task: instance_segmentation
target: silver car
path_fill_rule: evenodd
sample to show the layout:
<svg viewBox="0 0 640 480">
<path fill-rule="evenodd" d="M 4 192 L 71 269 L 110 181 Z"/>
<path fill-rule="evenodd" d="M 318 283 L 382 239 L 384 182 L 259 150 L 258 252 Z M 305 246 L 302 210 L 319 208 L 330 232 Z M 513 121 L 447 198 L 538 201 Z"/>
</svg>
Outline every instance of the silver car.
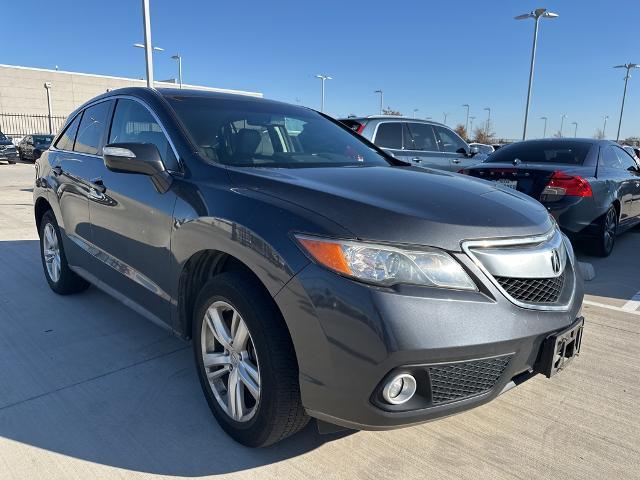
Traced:
<svg viewBox="0 0 640 480">
<path fill-rule="evenodd" d="M 431 121 L 392 116 L 370 116 L 354 118 L 340 119 L 340 121 L 398 159 L 409 162 L 418 166 L 452 171 L 456 172 L 481 162 L 484 156 L 476 156 L 478 150 L 469 146 L 462 138 L 446 125 Z"/>
</svg>

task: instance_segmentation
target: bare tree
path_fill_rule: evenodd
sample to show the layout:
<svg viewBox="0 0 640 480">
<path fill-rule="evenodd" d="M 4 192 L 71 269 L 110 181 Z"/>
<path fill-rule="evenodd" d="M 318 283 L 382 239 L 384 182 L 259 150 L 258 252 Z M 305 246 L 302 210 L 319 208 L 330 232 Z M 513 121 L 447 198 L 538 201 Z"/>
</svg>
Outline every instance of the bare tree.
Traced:
<svg viewBox="0 0 640 480">
<path fill-rule="evenodd" d="M 457 125 L 454 130 L 460 137 L 466 140 L 468 140 L 467 132 L 464 125 L 460 123 L 460 124 Z"/>
<path fill-rule="evenodd" d="M 604 139 L 605 137 L 605 135 L 602 129 L 597 129 L 596 132 L 593 137 L 596 139 Z"/>
<path fill-rule="evenodd" d="M 401 112 L 400 112 L 389 107 L 385 108 L 387 109 L 383 109 L 383 114 L 385 115 L 398 116 L 402 116 Z"/>
<path fill-rule="evenodd" d="M 488 144 L 492 144 L 495 136 L 495 134 L 492 130 L 492 122 L 485 122 L 485 125 L 476 128 L 474 132 L 475 141 L 478 143 Z"/>
</svg>

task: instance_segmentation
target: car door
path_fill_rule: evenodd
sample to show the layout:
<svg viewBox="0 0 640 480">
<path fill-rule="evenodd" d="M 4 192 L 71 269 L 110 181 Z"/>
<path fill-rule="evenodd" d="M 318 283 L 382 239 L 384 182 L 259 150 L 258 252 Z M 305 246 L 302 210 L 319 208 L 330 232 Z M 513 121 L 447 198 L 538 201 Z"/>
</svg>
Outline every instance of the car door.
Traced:
<svg viewBox="0 0 640 480">
<path fill-rule="evenodd" d="M 418 166 L 437 169 L 450 170 L 451 166 L 450 160 L 440 152 L 432 124 L 417 122 L 405 122 L 404 127 L 404 153 L 412 163 Z"/>
<path fill-rule="evenodd" d="M 448 128 L 438 125 L 434 125 L 434 128 L 439 148 L 442 154 L 449 162 L 449 170 L 454 171 L 469 167 L 480 162 L 469 155 L 469 148 L 465 141 L 460 138 L 457 134 Z"/>
<path fill-rule="evenodd" d="M 54 189 L 58 198 L 57 202 L 60 209 L 60 217 L 58 221 L 66 234 L 64 238 L 65 253 L 70 264 L 88 270 L 90 266 L 91 229 L 90 224 L 88 199 L 96 195 L 90 181 L 95 174 L 97 162 L 102 160 L 96 156 L 98 146 L 104 134 L 106 121 L 112 103 L 107 101 L 95 104 L 78 113 L 59 138 L 48 157 L 52 170 L 52 179 L 56 185 Z"/>
<path fill-rule="evenodd" d="M 103 190 L 100 197 L 90 199 L 92 239 L 99 252 L 100 262 L 100 278 L 111 288 L 121 293 L 158 319 L 165 321 L 169 318 L 170 306 L 169 288 L 172 280 L 166 274 L 170 260 L 170 242 L 176 196 L 171 189 L 163 193 L 158 190 L 148 175 L 109 171 L 103 163 L 93 182 Z M 166 168 L 170 171 L 178 169 L 177 156 L 165 132 L 148 107 L 137 100 L 122 97 L 117 99 L 106 143 L 151 143 L 157 146 Z"/>
<path fill-rule="evenodd" d="M 609 202 L 612 195 L 620 202 L 620 212 L 619 221 L 622 226 L 633 218 L 634 214 L 633 209 L 633 196 L 635 179 L 630 172 L 623 168 L 621 160 L 616 151 L 619 148 L 613 145 L 609 145 L 602 149 L 598 169 L 598 178 L 604 180 L 609 197 Z"/>
<path fill-rule="evenodd" d="M 638 165 L 634 157 L 629 154 L 626 150 L 613 145 L 613 147 L 620 161 L 620 166 L 621 172 L 626 178 L 624 181 L 630 193 L 631 203 L 629 211 L 629 220 L 635 222 L 640 218 L 640 173 L 638 170 Z"/>
<path fill-rule="evenodd" d="M 410 161 L 403 149 L 403 121 L 384 121 L 379 123 L 376 127 L 372 141 L 376 145 L 394 156 L 394 157 L 404 161 Z"/>
</svg>

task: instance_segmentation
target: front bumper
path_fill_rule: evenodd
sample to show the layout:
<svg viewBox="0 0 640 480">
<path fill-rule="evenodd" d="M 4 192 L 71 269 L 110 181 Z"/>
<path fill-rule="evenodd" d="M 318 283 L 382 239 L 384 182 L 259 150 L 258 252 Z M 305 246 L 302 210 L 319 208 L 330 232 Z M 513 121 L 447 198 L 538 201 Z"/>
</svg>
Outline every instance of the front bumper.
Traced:
<svg viewBox="0 0 640 480">
<path fill-rule="evenodd" d="M 18 155 L 16 151 L 9 151 L 3 150 L 5 151 L 0 151 L 0 161 L 17 161 L 18 157 Z"/>
<path fill-rule="evenodd" d="M 465 255 L 459 254 L 458 258 L 482 288 L 478 293 L 413 286 L 382 288 L 367 286 L 332 273 L 312 263 L 291 280 L 275 298 L 286 320 L 293 339 L 299 364 L 302 401 L 309 414 L 319 419 L 349 428 L 379 430 L 421 423 L 468 409 L 490 401 L 502 392 L 536 373 L 543 343 L 550 334 L 566 329 L 579 316 L 583 295 L 582 280 L 577 278 L 575 295 L 567 311 L 537 311 L 517 307 L 506 299 Z M 444 402 L 417 405 L 416 409 L 396 408 L 379 401 L 381 382 L 390 375 L 403 370 L 458 363 L 472 363 L 496 358 L 509 358 L 489 389 L 476 395 Z"/>
</svg>

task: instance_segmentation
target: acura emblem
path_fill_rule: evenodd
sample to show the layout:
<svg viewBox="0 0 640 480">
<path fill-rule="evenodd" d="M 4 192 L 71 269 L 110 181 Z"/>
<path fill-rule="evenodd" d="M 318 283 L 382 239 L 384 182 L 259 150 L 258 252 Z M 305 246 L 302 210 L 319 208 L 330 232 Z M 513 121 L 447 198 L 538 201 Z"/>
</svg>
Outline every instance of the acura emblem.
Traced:
<svg viewBox="0 0 640 480">
<path fill-rule="evenodd" d="M 557 249 L 553 249 L 551 253 L 551 264 L 553 272 L 557 275 L 560 273 L 561 269 L 560 255 Z"/>
</svg>

